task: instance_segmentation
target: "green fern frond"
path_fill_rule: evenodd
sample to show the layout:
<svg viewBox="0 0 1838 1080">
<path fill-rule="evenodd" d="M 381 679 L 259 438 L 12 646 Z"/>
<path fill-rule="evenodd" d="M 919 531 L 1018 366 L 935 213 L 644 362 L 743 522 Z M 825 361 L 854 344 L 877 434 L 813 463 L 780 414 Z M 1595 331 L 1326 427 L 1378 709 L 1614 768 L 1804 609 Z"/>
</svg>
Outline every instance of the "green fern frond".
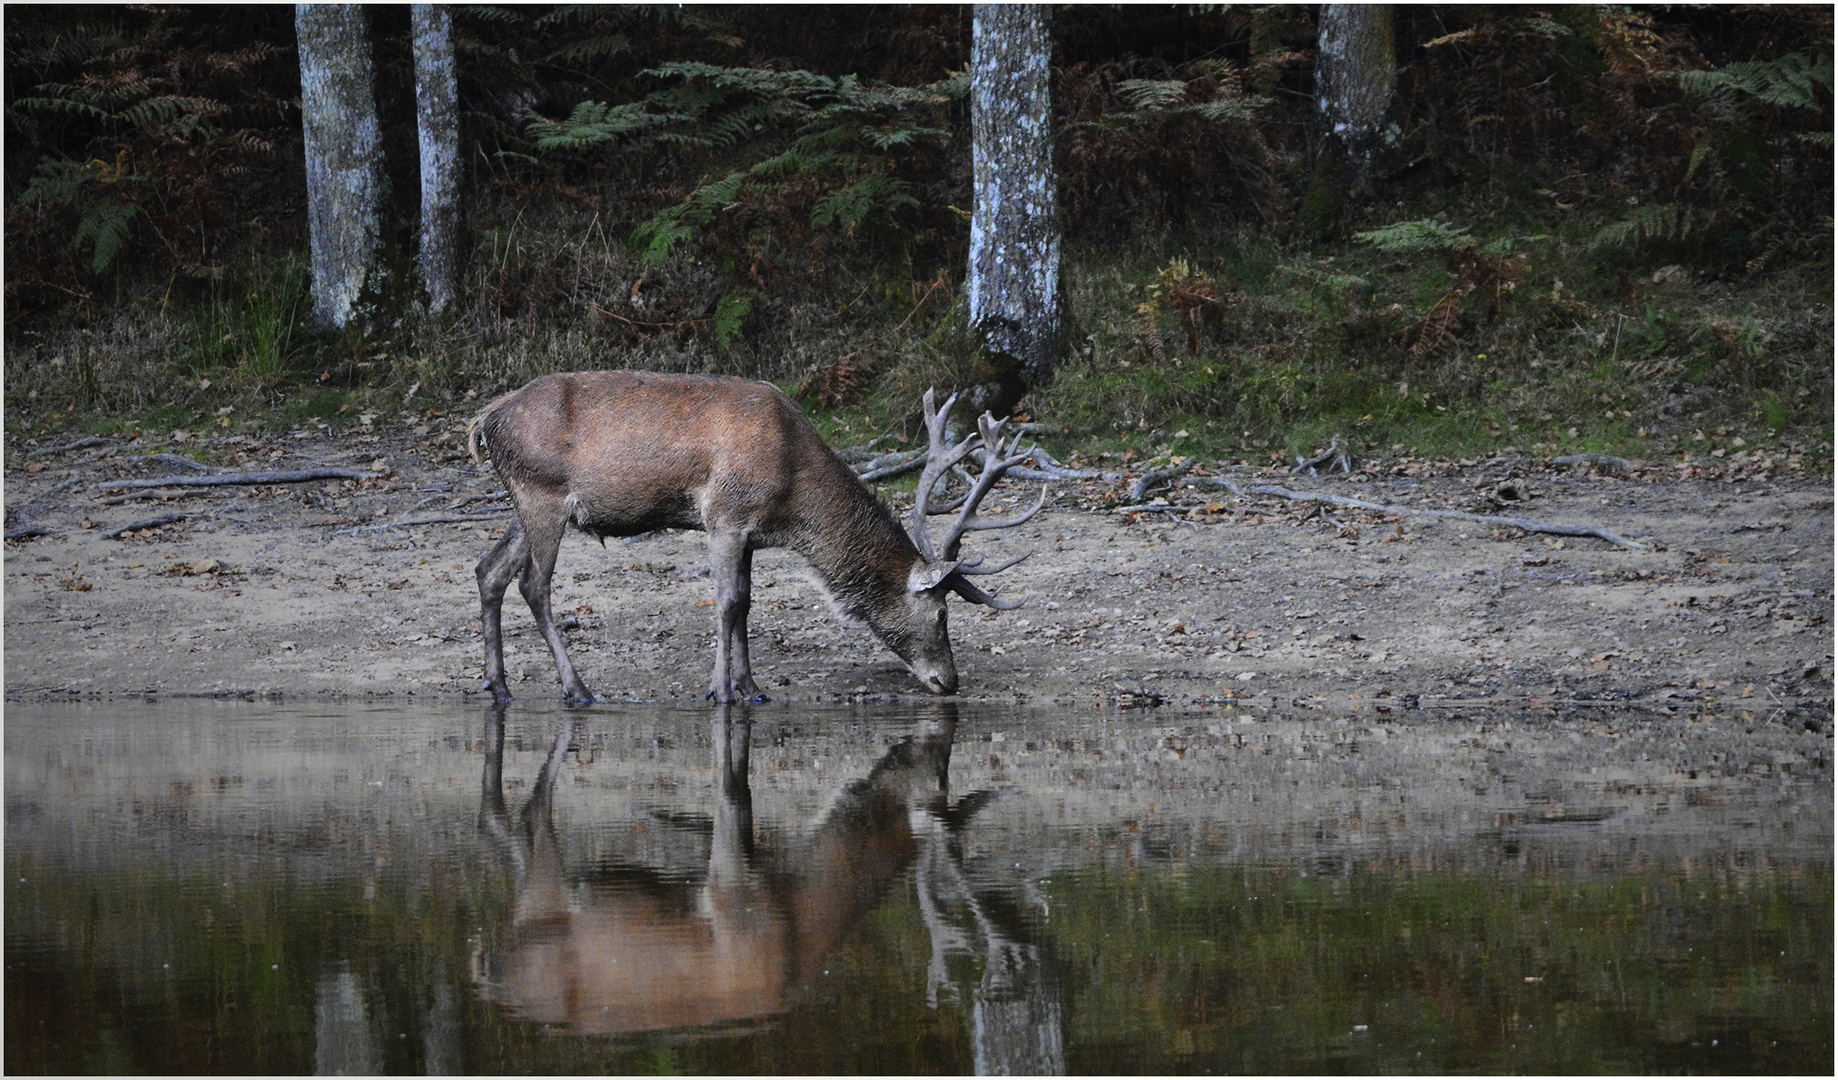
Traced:
<svg viewBox="0 0 1838 1080">
<path fill-rule="evenodd" d="M 1476 243 L 1465 227 L 1433 220 L 1419 220 L 1396 223 L 1377 230 L 1353 234 L 1355 239 L 1372 245 L 1382 251 L 1397 254 L 1411 254 L 1429 251 L 1452 251 Z"/>
<path fill-rule="evenodd" d="M 1833 67 L 1830 58 L 1815 59 L 1804 53 L 1792 53 L 1770 61 L 1741 61 L 1711 71 L 1682 71 L 1673 73 L 1686 92 L 1726 101 L 1746 96 L 1777 107 L 1821 109 L 1820 87 L 1829 95 L 1833 88 Z"/>
<path fill-rule="evenodd" d="M 692 239 L 694 235 L 693 229 L 682 221 L 682 207 L 671 208 L 642 223 L 633 232 L 633 241 L 644 248 L 642 255 L 643 260 L 656 264 L 664 262 L 677 244 Z"/>
<path fill-rule="evenodd" d="M 1522 244 L 1538 243 L 1549 239 L 1548 234 L 1536 234 L 1524 237 L 1506 237 L 1495 240 L 1481 246 L 1482 253 L 1493 260 L 1502 259 L 1519 251 Z"/>
<path fill-rule="evenodd" d="M 822 197 L 816 202 L 811 215 L 812 224 L 821 227 L 836 225 L 851 233 L 864 222 L 875 216 L 886 217 L 901 206 L 917 206 L 919 201 L 910 194 L 910 184 L 884 175 L 875 175 Z"/>
<path fill-rule="evenodd" d="M 1274 99 L 1261 96 L 1247 96 L 1218 99 L 1186 106 L 1177 111 L 1188 112 L 1212 123 L 1248 123 L 1256 119 L 1256 112 Z"/>
<path fill-rule="evenodd" d="M 1548 40 L 1574 36 L 1574 30 L 1562 24 L 1540 16 L 1509 20 L 1508 25 L 1510 29 Z"/>
<path fill-rule="evenodd" d="M 912 146 L 925 141 L 947 142 L 951 134 L 947 129 L 923 127 L 886 127 L 862 130 L 861 135 L 878 150 L 885 151 Z"/>
<path fill-rule="evenodd" d="M 1673 204 L 1653 204 L 1638 209 L 1623 219 L 1609 224 L 1600 229 L 1592 239 L 1591 246 L 1597 248 L 1623 245 L 1631 241 L 1656 238 L 1672 239 L 1679 236 L 1684 225 L 1683 216 Z"/>
<path fill-rule="evenodd" d="M 133 219 L 141 212 L 135 204 L 114 199 L 102 199 L 93 204 L 80 221 L 73 242 L 73 248 L 80 248 L 86 241 L 93 245 L 91 269 L 94 274 L 101 275 L 106 271 L 116 255 L 130 238 Z"/>
<path fill-rule="evenodd" d="M 1169 108 L 1179 103 L 1186 94 L 1188 84 L 1183 80 L 1157 80 L 1131 79 L 1117 83 L 1117 89 L 1134 110 L 1160 110 Z"/>
<path fill-rule="evenodd" d="M 64 159 L 46 159 L 39 164 L 33 177 L 19 196 L 19 202 L 26 205 L 57 206 L 69 205 L 75 201 L 91 174 L 85 165 Z"/>
<path fill-rule="evenodd" d="M 703 136 L 711 146 L 726 147 L 737 145 L 751 137 L 757 130 L 783 120 L 782 111 L 770 105 L 762 103 L 746 103 L 711 121 Z"/>
<path fill-rule="evenodd" d="M 779 72 L 761 69 L 724 67 L 697 61 L 676 61 L 643 71 L 642 75 L 668 79 L 702 80 L 723 89 L 736 90 L 768 97 L 791 97 L 835 92 L 837 82 L 827 77 L 803 70 Z"/>
<path fill-rule="evenodd" d="M 198 118 L 220 114 L 224 111 L 223 106 L 206 98 L 171 96 L 160 96 L 146 99 L 117 114 L 117 119 L 137 129 L 150 129 L 162 127 L 186 117 Z"/>
<path fill-rule="evenodd" d="M 570 151 L 576 152 L 607 145 L 652 131 L 666 124 L 688 118 L 674 115 L 645 112 L 643 103 L 630 103 L 612 106 L 597 102 L 581 102 L 566 120 L 537 119 L 526 126 L 525 133 L 540 152 Z"/>
<path fill-rule="evenodd" d="M 109 120 L 111 113 L 88 102 L 61 97 L 28 97 L 16 100 L 13 106 L 22 110 L 49 113 L 61 113 L 90 119 Z"/>
<path fill-rule="evenodd" d="M 620 10 L 617 6 L 609 5 L 568 4 L 570 5 L 558 5 L 552 10 L 536 19 L 533 25 L 542 29 L 551 29 L 574 25 L 590 25 Z"/>
<path fill-rule="evenodd" d="M 625 35 L 616 33 L 596 36 L 569 43 L 551 52 L 546 59 L 551 63 L 566 64 L 582 64 L 606 60 L 631 51 L 630 41 Z"/>
<path fill-rule="evenodd" d="M 746 319 L 751 311 L 753 296 L 752 291 L 742 286 L 736 286 L 727 290 L 718 301 L 714 319 L 713 334 L 718 347 L 725 348 L 742 335 Z"/>
<path fill-rule="evenodd" d="M 500 24 L 524 22 L 528 17 L 526 13 L 519 9 L 488 5 L 457 5 L 454 13 L 456 17 L 484 22 Z"/>
<path fill-rule="evenodd" d="M 716 182 L 703 186 L 691 195 L 690 199 L 695 204 L 712 210 L 726 206 L 734 202 L 748 178 L 748 172 L 736 171 Z"/>
</svg>

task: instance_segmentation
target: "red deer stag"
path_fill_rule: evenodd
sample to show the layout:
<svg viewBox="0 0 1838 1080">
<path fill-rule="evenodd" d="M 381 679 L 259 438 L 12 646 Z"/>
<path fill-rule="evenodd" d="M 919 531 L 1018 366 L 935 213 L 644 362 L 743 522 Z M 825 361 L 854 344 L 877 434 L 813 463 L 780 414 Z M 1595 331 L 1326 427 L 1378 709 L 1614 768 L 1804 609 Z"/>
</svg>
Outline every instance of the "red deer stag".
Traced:
<svg viewBox="0 0 1838 1080">
<path fill-rule="evenodd" d="M 484 449 L 510 493 L 517 515 L 503 539 L 477 564 L 485 653 L 485 690 L 508 700 L 501 636 L 501 600 L 514 577 L 557 664 L 565 700 L 584 705 L 594 699 L 571 663 L 550 611 L 551 579 L 564 529 L 571 523 L 596 538 L 631 536 L 669 527 L 706 531 L 715 591 L 715 657 L 708 695 L 718 701 L 764 700 L 751 673 L 747 637 L 752 552 L 767 547 L 789 548 L 811 562 L 841 612 L 865 623 L 934 694 L 953 694 L 959 685 L 946 625 L 946 593 L 1005 611 L 1019 604 L 999 602 L 970 581 L 1020 561 L 985 568 L 980 557 L 959 559 L 959 545 L 969 531 L 1014 527 L 1030 519 L 1045 501 L 1008 520 L 980 519 L 975 509 L 994 484 L 1026 455 L 1017 453 L 1019 436 L 1003 449 L 1004 421 L 982 415 L 978 433 L 949 446 L 945 428 L 956 395 L 935 409 L 931 390 L 923 398 L 931 448 L 910 516 L 911 535 L 825 443 L 802 411 L 772 384 L 729 377 L 614 371 L 549 375 L 488 404 L 468 428 L 473 458 Z M 980 445 L 984 464 L 940 543 L 925 530 L 926 502 L 936 483 Z"/>
</svg>

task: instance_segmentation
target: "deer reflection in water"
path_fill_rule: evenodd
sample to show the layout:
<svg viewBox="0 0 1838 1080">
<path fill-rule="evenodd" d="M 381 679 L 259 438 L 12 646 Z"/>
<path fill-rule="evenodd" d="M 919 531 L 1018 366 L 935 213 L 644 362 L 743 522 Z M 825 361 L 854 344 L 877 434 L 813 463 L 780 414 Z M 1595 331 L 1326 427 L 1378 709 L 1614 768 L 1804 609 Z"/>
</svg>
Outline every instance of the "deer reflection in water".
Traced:
<svg viewBox="0 0 1838 1080">
<path fill-rule="evenodd" d="M 970 884 L 960 834 L 990 793 L 949 799 L 948 768 L 956 724 L 955 706 L 945 703 L 917 731 L 891 746 L 866 776 L 847 785 L 804 837 L 786 846 L 755 838 L 748 770 L 751 722 L 744 712 L 719 705 L 711 722 L 716 786 L 705 870 L 696 876 L 629 864 L 588 880 L 572 879 L 562 857 L 553 819 L 556 782 L 581 720 L 561 720 L 529 801 L 514 822 L 502 792 L 503 708 L 489 706 L 480 822 L 511 869 L 516 900 L 497 949 L 474 974 L 482 994 L 519 1018 L 591 1035 L 698 1026 L 770 1016 L 796 1005 L 833 956 L 915 863 L 920 912 L 932 940 L 927 1003 L 957 996 L 947 966 L 953 954 L 985 957 L 983 976 L 972 995 L 978 1071 L 1062 1072 L 1061 1010 L 1049 965 L 1038 946 L 1025 941 L 1014 905 Z"/>
</svg>

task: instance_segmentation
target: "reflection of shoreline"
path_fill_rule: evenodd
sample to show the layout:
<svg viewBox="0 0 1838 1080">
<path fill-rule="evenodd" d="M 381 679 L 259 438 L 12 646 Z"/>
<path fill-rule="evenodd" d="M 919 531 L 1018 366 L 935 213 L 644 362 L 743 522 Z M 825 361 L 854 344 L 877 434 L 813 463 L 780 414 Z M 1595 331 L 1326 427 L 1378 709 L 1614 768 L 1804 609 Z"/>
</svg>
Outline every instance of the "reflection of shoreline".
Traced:
<svg viewBox="0 0 1838 1080">
<path fill-rule="evenodd" d="M 717 705 L 711 724 L 714 778 L 711 814 L 684 825 L 706 834 L 707 858 L 701 873 L 691 876 L 634 863 L 596 867 L 591 876 L 575 874 L 564 864 L 555 824 L 556 780 L 582 722 L 557 721 L 554 741 L 524 806 L 514 817 L 503 793 L 503 707 L 488 707 L 479 823 L 511 872 L 515 898 L 511 916 L 473 972 L 480 994 L 517 1018 L 585 1035 L 724 1024 L 770 1016 L 796 1005 L 826 972 L 831 957 L 918 862 L 919 909 L 933 945 L 926 995 L 935 1008 L 949 955 L 982 958 L 984 977 L 972 992 L 978 1064 L 1003 1072 L 1060 1073 L 1064 1067 L 1062 1011 L 1048 963 L 1039 947 L 990 911 L 964 874 L 961 833 L 987 798 L 978 793 L 952 804 L 948 778 L 957 709 L 945 702 L 917 730 L 889 747 L 865 777 L 846 784 L 804 837 L 780 846 L 754 824 L 749 772 L 752 724 L 745 711 Z"/>
<path fill-rule="evenodd" d="M 1831 766 L 1805 761 L 1755 763 L 1718 745 L 1718 768 L 1699 767 L 1697 732 L 1663 728 L 1651 740 L 1576 738 L 1587 729 L 1516 722 L 1512 732 L 1477 734 L 1471 724 L 1402 722 L 1358 727 L 1293 722 L 1234 724 L 1209 716 L 1053 713 L 966 705 L 951 765 L 954 787 L 1004 793 L 977 818 L 979 849 L 1029 869 L 1115 860 L 1296 867 L 1318 875 L 1345 870 L 1476 873 L 1720 873 L 1745 881 L 1833 867 Z M 384 864 L 360 857 L 364 873 L 475 857 L 480 747 L 462 732 L 477 722 L 474 710 L 166 701 L 124 708 L 16 703 L 6 710 L 7 839 L 55 838 L 50 850 L 73 865 L 204 865 L 228 858 L 285 867 L 296 879 L 334 881 L 353 874 L 353 841 L 376 845 Z M 707 786 L 706 711 L 625 707 L 581 736 L 599 782 L 570 790 L 569 819 L 594 824 L 615 861 L 655 857 L 615 826 L 664 807 L 700 804 Z M 773 707 L 754 713 L 767 737 L 752 746 L 755 809 L 769 821 L 803 820 L 820 812 L 840 776 L 866 773 L 878 756 L 888 721 L 911 713 L 837 708 L 798 715 Z M 521 721 L 508 734 L 507 756 L 532 773 L 550 740 Z"/>
</svg>

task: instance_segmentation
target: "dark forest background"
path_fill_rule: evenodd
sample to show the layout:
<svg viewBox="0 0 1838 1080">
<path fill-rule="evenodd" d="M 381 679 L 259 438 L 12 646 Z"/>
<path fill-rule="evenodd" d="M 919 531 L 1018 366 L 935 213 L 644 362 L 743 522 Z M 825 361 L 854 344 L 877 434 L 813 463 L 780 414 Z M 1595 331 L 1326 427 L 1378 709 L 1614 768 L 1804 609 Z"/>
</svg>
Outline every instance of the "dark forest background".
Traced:
<svg viewBox="0 0 1838 1080">
<path fill-rule="evenodd" d="M 969 7 L 455 7 L 462 119 L 466 269 L 458 308 L 431 318 L 406 291 L 339 336 L 308 324 L 305 193 L 292 7 L 7 6 L 6 13 L 5 413 L 12 437 L 78 426 L 123 430 L 346 421 L 379 411 L 462 408 L 548 370 L 625 366 L 753 374 L 793 390 L 839 438 L 885 431 L 930 383 L 961 384 L 974 357 L 961 325 L 969 205 Z M 1396 7 L 1394 133 L 1356 194 L 1310 186 L 1321 161 L 1312 6 L 1069 6 L 1054 10 L 1053 91 L 1073 349 L 1023 408 L 1090 446 L 1150 453 L 1318 448 L 1336 433 L 1363 453 L 1594 449 L 1659 455 L 1709 444 L 1784 442 L 1829 463 L 1833 396 L 1831 7 Z M 409 278 L 417 187 L 408 9 L 369 7 L 391 195 L 389 248 Z"/>
</svg>

